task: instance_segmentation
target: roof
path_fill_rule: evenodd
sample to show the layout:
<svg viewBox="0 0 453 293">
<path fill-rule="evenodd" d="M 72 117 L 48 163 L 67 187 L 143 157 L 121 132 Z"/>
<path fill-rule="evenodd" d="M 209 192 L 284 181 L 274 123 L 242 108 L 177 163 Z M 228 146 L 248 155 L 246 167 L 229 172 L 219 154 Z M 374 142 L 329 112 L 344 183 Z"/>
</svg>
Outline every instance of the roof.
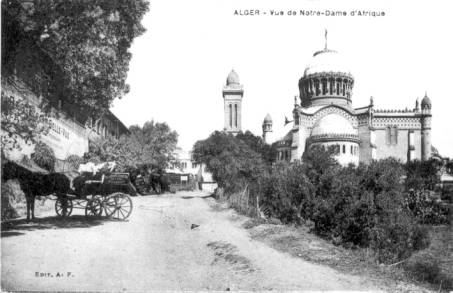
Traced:
<svg viewBox="0 0 453 293">
<path fill-rule="evenodd" d="M 264 122 L 272 122 L 272 118 L 271 118 L 270 114 L 267 114 L 264 119 Z"/>
<path fill-rule="evenodd" d="M 109 110 L 107 112 L 107 117 L 113 121 L 117 126 L 119 130 L 120 135 L 123 134 L 130 134 L 130 132 L 129 130 L 118 117 Z"/>
<path fill-rule="evenodd" d="M 425 95 L 421 102 L 421 107 L 424 108 L 426 107 L 431 108 L 431 101 L 429 97 L 428 97 L 426 93 L 425 94 Z"/>
<path fill-rule="evenodd" d="M 335 113 L 331 113 L 323 117 L 317 121 L 312 130 L 311 135 L 336 134 L 350 134 L 357 135 L 357 130 L 355 130 L 349 120 L 341 115 Z"/>
<path fill-rule="evenodd" d="M 364 106 L 366 107 L 355 108 L 354 110 L 355 114 L 361 114 L 368 113 L 368 112 L 370 108 L 370 106 Z"/>
<path fill-rule="evenodd" d="M 325 50 L 319 51 L 314 54 L 312 59 L 308 66 L 305 68 L 304 75 L 305 76 L 318 73 L 327 72 L 343 73 L 346 74 L 351 75 L 350 69 L 348 63 L 337 51 L 331 50 L 326 48 Z"/>
<path fill-rule="evenodd" d="M 281 145 L 287 146 L 291 146 L 292 142 L 292 136 L 293 138 L 292 131 L 292 126 L 289 124 L 285 126 L 285 130 L 287 131 L 286 135 L 275 141 L 276 145 L 279 146 L 283 146 Z"/>
<path fill-rule="evenodd" d="M 335 107 L 343 110 L 347 112 L 352 115 L 354 115 L 356 114 L 354 110 L 348 107 L 342 106 L 344 105 L 332 104 L 327 104 L 323 105 L 313 106 L 305 108 L 300 108 L 300 112 L 307 115 L 313 115 L 324 108 Z"/>
<path fill-rule="evenodd" d="M 390 117 L 394 116 L 399 117 L 403 116 L 408 117 L 413 117 L 418 114 L 415 111 L 407 109 L 402 110 L 400 109 L 396 110 L 396 109 L 391 110 L 383 109 L 374 109 L 374 111 L 373 112 L 375 117 L 382 117 L 382 116 L 386 117 Z"/>
<path fill-rule="evenodd" d="M 236 84 L 234 85 L 239 85 L 240 83 L 238 74 L 232 69 L 227 78 L 226 84 L 229 85 Z"/>
</svg>

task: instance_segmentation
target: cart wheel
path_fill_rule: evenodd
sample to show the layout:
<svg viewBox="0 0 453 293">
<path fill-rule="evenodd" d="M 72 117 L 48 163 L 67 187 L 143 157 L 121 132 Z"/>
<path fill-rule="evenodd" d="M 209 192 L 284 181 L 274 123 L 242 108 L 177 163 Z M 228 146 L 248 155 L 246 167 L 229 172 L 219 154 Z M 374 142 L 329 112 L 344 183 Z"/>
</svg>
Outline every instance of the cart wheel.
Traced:
<svg viewBox="0 0 453 293">
<path fill-rule="evenodd" d="M 97 197 L 94 197 L 90 200 L 88 200 L 85 209 L 85 215 L 88 216 L 101 216 L 102 214 L 103 209 L 101 200 Z"/>
<path fill-rule="evenodd" d="M 127 219 L 130 215 L 132 211 L 133 206 L 132 201 L 129 195 L 124 193 L 118 192 L 110 195 L 105 199 L 103 203 L 106 215 L 111 218 L 119 220 L 123 220 Z"/>
<path fill-rule="evenodd" d="M 72 215 L 71 214 L 73 209 L 73 205 L 72 200 L 66 197 L 58 197 L 55 203 L 55 210 L 57 215 L 63 217 Z"/>
</svg>

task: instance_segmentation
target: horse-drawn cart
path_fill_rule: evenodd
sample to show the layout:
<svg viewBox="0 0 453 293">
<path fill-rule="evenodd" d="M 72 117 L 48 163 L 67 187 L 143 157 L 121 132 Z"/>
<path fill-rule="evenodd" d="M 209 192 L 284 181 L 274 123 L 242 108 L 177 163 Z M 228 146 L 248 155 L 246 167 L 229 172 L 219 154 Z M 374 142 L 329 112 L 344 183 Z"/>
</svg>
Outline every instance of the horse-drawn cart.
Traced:
<svg viewBox="0 0 453 293">
<path fill-rule="evenodd" d="M 133 207 L 131 198 L 128 194 L 130 191 L 130 182 L 128 173 L 112 173 L 101 177 L 101 180 L 85 180 L 81 188 L 75 190 L 73 194 L 61 194 L 57 195 L 57 199 L 55 205 L 55 210 L 58 216 L 70 216 L 74 209 L 85 209 L 85 216 L 101 216 L 104 212 L 107 217 L 120 220 L 125 220 L 130 216 Z"/>
</svg>

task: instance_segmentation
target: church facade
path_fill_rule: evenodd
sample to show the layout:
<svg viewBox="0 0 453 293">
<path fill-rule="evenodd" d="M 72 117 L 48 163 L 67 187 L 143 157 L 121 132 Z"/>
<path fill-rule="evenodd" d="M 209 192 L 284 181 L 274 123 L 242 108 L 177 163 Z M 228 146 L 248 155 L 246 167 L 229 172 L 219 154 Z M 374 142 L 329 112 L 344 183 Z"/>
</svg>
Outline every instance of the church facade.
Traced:
<svg viewBox="0 0 453 293">
<path fill-rule="evenodd" d="M 426 93 L 420 104 L 417 98 L 413 109 L 391 110 L 375 109 L 372 96 L 368 105 L 357 108 L 352 107 L 352 95 L 354 83 L 354 78 L 348 67 L 337 51 L 329 49 L 326 42 L 325 48 L 314 53 L 312 59 L 298 83 L 299 91 L 299 97 L 295 97 L 292 121 L 285 121 L 289 124 L 287 132 L 281 139 L 273 141 L 272 122 L 271 116 L 267 115 L 262 124 L 263 138 L 266 143 L 275 143 L 278 155 L 277 161 L 289 161 L 300 160 L 304 152 L 311 147 L 316 146 L 326 147 L 334 146 L 336 160 L 343 165 L 364 163 L 389 157 L 394 157 L 404 162 L 411 160 L 428 160 L 431 156 L 431 102 Z M 236 133 L 241 130 L 240 118 L 243 89 L 236 72 L 232 71 L 227 79 L 227 84 L 224 88 L 223 94 L 225 102 L 225 131 Z"/>
<path fill-rule="evenodd" d="M 357 108 L 352 107 L 352 94 L 354 83 L 354 78 L 338 52 L 327 48 L 327 41 L 325 48 L 314 53 L 312 61 L 306 68 L 298 83 L 300 102 L 296 98 L 293 113 L 292 128 L 284 137 L 276 142 L 278 153 L 278 160 L 294 161 L 301 158 L 306 149 L 318 145 L 326 148 L 334 145 L 336 159 L 343 165 L 364 163 L 389 157 L 394 157 L 404 162 L 417 159 L 425 160 L 431 157 L 431 102 L 426 93 L 420 104 L 416 99 L 414 109 L 394 110 L 375 109 L 372 96 L 368 105 Z"/>
</svg>

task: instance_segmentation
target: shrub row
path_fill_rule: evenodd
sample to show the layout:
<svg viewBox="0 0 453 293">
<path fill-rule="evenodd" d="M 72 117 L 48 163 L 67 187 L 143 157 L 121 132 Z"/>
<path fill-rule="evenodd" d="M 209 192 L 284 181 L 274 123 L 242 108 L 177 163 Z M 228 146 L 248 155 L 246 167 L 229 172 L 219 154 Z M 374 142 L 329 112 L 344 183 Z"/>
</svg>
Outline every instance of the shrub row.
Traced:
<svg viewBox="0 0 453 293">
<path fill-rule="evenodd" d="M 332 157 L 333 151 L 315 147 L 305 152 L 301 162 L 287 163 L 274 163 L 269 160 L 269 150 L 261 149 L 249 133 L 246 139 L 239 134 L 235 137 L 216 131 L 207 140 L 196 142 L 193 153 L 195 161 L 205 164 L 224 193 L 223 198 L 236 197 L 246 189 L 249 194 L 249 200 L 235 200 L 238 210 L 244 210 L 253 205 L 253 199 L 259 196 L 259 204 L 264 212 L 284 223 L 298 223 L 309 220 L 314 223 L 313 231 L 322 236 L 330 238 L 336 243 L 374 248 L 380 262 L 390 263 L 399 261 L 410 256 L 412 252 L 429 246 L 429 236 L 426 229 L 421 227 L 421 223 L 445 223 L 447 212 L 430 201 L 416 199 L 416 195 L 435 186 L 435 162 L 414 162 L 404 165 L 392 158 L 372 162 L 366 165 L 343 167 Z"/>
<path fill-rule="evenodd" d="M 373 248 L 377 253 L 379 261 L 387 263 L 398 261 L 409 256 L 414 251 L 427 247 L 429 243 L 429 237 L 426 230 L 420 226 L 410 210 L 406 208 L 403 187 L 400 179 L 404 173 L 402 166 L 395 159 L 389 159 L 373 162 L 369 165 L 361 165 L 356 168 L 351 166 L 343 168 L 321 150 L 313 150 L 303 163 L 296 162 L 291 164 L 274 166 L 269 174 L 265 174 L 260 182 L 262 187 L 262 204 L 270 210 L 272 215 L 285 223 L 298 222 L 309 220 L 314 223 L 313 231 L 319 235 L 330 238 L 335 242 Z"/>
</svg>

